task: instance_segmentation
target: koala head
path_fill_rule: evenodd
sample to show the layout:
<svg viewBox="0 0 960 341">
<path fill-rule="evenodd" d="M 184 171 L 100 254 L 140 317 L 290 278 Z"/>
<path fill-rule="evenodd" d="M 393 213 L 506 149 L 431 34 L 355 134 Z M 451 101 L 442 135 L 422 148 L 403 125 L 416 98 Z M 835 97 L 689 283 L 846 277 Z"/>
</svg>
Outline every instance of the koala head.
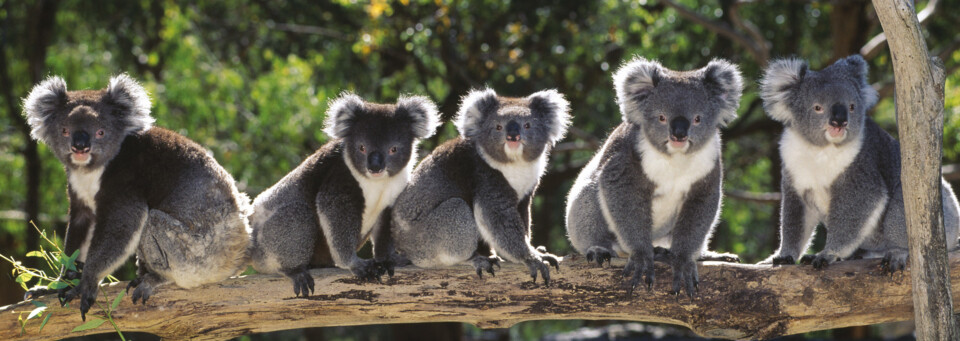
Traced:
<svg viewBox="0 0 960 341">
<path fill-rule="evenodd" d="M 401 96 L 395 104 L 379 104 L 366 102 L 356 95 L 345 92 L 331 102 L 326 113 L 327 117 L 324 131 L 333 138 L 342 139 L 344 152 L 354 170 L 371 179 L 391 177 L 406 168 L 415 151 L 417 140 L 432 136 L 440 122 L 438 116 L 436 105 L 428 98 L 421 96 Z"/>
<path fill-rule="evenodd" d="M 867 82 L 868 65 L 860 55 L 854 55 L 837 61 L 833 64 L 819 71 L 809 70 L 806 62 L 795 59 L 783 59 L 772 62 L 765 71 L 761 84 L 761 94 L 765 110 L 770 117 L 797 132 L 814 145 L 842 144 L 859 137 L 865 121 L 866 113 L 877 101 L 877 93 Z"/>
<path fill-rule="evenodd" d="M 724 126 L 736 118 L 743 85 L 743 81 L 737 66 L 723 60 L 713 60 L 701 69 L 686 71 L 675 71 L 664 68 L 657 62 L 638 57 L 620 67 L 613 77 L 617 96 L 623 120 L 639 126 L 645 139 L 662 153 L 686 153 L 698 150 L 710 142 L 718 132 L 718 128 Z"/>
<path fill-rule="evenodd" d="M 482 90 L 473 90 L 464 96 L 455 123 L 462 136 L 466 139 L 475 143 L 486 155 L 499 162 L 505 163 L 517 161 L 532 161 L 538 158 L 563 137 L 570 122 L 569 112 L 569 104 L 562 95 L 555 90 L 544 90 L 522 98 L 499 97 L 491 88 Z"/>
<path fill-rule="evenodd" d="M 110 79 L 107 88 L 99 90 L 68 91 L 64 79 L 54 76 L 48 78 L 33 88 L 23 103 L 26 118 L 31 128 L 31 136 L 49 146 L 51 150 L 69 169 L 96 168 L 103 166 L 119 152 L 121 144 L 126 136 L 148 130 L 155 120 L 150 116 L 151 103 L 148 94 L 139 83 L 125 74 L 121 74 Z"/>
</svg>

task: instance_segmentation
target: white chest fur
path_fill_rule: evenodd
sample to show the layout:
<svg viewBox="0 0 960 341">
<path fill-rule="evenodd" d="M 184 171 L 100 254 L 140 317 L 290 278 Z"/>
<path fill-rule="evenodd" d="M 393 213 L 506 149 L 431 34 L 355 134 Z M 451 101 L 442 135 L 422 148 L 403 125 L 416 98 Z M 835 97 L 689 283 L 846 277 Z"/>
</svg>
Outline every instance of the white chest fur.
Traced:
<svg viewBox="0 0 960 341">
<path fill-rule="evenodd" d="M 536 159 L 532 161 L 527 161 L 517 156 L 512 158 L 516 161 L 505 163 L 499 162 L 490 157 L 481 150 L 480 154 L 486 163 L 501 173 L 516 192 L 518 199 L 522 198 L 531 193 L 538 182 L 547 165 L 547 153 L 543 153 Z M 518 152 L 508 152 L 508 156 L 522 153 L 522 149 Z"/>
<path fill-rule="evenodd" d="M 69 173 L 68 179 L 71 189 L 79 200 L 85 205 L 95 212 L 96 206 L 95 197 L 99 190 L 104 167 L 91 170 L 74 170 Z"/>
<path fill-rule="evenodd" d="M 644 173 L 656 186 L 653 196 L 651 207 L 654 231 L 654 238 L 658 238 L 671 230 L 677 214 L 682 205 L 686 195 L 693 183 L 697 182 L 713 170 L 720 153 L 720 137 L 716 137 L 707 145 L 695 152 L 684 154 L 665 154 L 661 152 L 644 139 L 640 142 L 638 149 L 641 154 L 641 163 Z"/>
<path fill-rule="evenodd" d="M 383 210 L 393 204 L 398 196 L 406 186 L 414 164 L 413 158 L 402 171 L 391 177 L 387 177 L 380 179 L 370 178 L 366 177 L 355 169 L 350 161 L 345 156 L 344 160 L 363 192 L 365 204 L 362 217 L 361 236 L 366 236 L 372 229 L 377 222 Z"/>
<path fill-rule="evenodd" d="M 830 187 L 839 175 L 853 162 L 860 150 L 862 138 L 857 138 L 849 143 L 839 146 L 832 144 L 825 146 L 817 146 L 809 143 L 798 133 L 789 128 L 784 131 L 780 144 L 780 152 L 785 167 L 790 176 L 794 190 L 806 201 L 813 200 L 807 204 L 814 204 L 821 216 L 825 216 L 829 213 L 830 193 Z M 809 191 L 809 196 L 805 194 Z"/>
</svg>

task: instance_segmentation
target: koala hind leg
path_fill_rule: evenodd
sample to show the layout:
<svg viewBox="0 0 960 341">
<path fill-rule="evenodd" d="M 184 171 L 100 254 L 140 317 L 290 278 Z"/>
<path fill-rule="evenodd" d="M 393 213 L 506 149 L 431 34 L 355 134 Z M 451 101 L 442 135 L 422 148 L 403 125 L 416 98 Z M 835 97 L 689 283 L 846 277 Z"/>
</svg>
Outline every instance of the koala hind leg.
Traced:
<svg viewBox="0 0 960 341">
<path fill-rule="evenodd" d="M 479 231 L 471 208 L 465 201 L 459 198 L 450 198 L 428 212 L 424 212 L 414 220 L 405 220 L 401 214 L 397 222 L 400 226 L 395 227 L 393 232 L 397 242 L 397 247 L 400 252 L 415 265 L 422 267 L 444 266 L 456 264 L 469 260 L 473 261 L 479 255 L 476 251 L 479 238 Z"/>
<path fill-rule="evenodd" d="M 139 273 L 137 278 L 128 283 L 126 290 L 128 293 L 131 288 L 135 288 L 131 297 L 133 304 L 136 304 L 139 299 L 144 306 L 147 300 L 154 294 L 154 290 L 165 284 L 169 283 L 169 281 L 158 275 L 153 273 L 143 271 L 137 271 L 142 273 Z"/>
<path fill-rule="evenodd" d="M 885 274 L 891 274 L 891 275 L 897 271 L 901 271 L 906 268 L 908 260 L 908 250 L 903 248 L 894 248 L 889 250 L 888 249 L 881 262 L 881 272 Z"/>
<path fill-rule="evenodd" d="M 291 203 L 276 209 L 262 207 L 256 209 L 250 219 L 254 229 L 253 251 L 251 253 L 254 267 L 257 271 L 267 273 L 281 273 L 290 278 L 293 284 L 295 295 L 306 297 L 313 291 L 313 279 L 307 271 L 317 242 L 320 237 L 320 226 L 312 208 L 307 203 Z"/>
</svg>

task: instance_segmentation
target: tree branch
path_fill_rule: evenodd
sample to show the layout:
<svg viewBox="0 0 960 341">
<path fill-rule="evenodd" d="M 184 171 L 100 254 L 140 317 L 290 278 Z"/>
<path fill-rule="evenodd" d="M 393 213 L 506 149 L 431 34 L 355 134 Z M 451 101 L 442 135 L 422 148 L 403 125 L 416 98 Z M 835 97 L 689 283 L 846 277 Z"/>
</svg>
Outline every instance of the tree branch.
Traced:
<svg viewBox="0 0 960 341">
<path fill-rule="evenodd" d="M 882 52 L 886 46 L 887 40 L 886 34 L 882 32 L 872 38 L 861 48 L 860 53 L 865 59 L 872 59 Z M 917 14 L 920 25 L 925 25 L 933 15 L 937 12 L 939 0 L 929 0 L 926 7 Z"/>
<path fill-rule="evenodd" d="M 313 269 L 317 292 L 308 299 L 292 298 L 291 282 L 282 276 L 252 275 L 188 290 L 164 286 L 145 305 L 132 305 L 126 296 L 113 315 L 121 330 L 153 333 L 165 338 L 224 339 L 252 333 L 309 327 L 449 321 L 470 323 L 485 328 L 505 328 L 522 321 L 550 319 L 627 320 L 676 324 L 689 327 L 700 335 L 733 339 L 759 339 L 818 330 L 912 319 L 909 272 L 888 276 L 879 274 L 879 259 L 839 262 L 820 272 L 808 266 L 775 267 L 707 262 L 700 265 L 700 295 L 692 299 L 668 294 L 672 274 L 666 265 L 656 264 L 656 284 L 651 292 L 640 290 L 632 297 L 626 297 L 620 272 L 624 262 L 616 258 L 612 267 L 599 268 L 577 256 L 569 256 L 549 288 L 530 282 L 524 265 L 506 264 L 497 276 L 478 279 L 467 266 L 428 270 L 411 268 L 399 269 L 397 275 L 381 284 L 359 283 L 344 269 Z M 112 332 L 108 322 L 94 330 L 74 333 L 68 332 L 81 323 L 74 303 L 70 308 L 60 308 L 53 294 L 38 299 L 48 305 L 47 313 L 53 314 L 42 332 L 38 333 L 39 319 L 29 321 L 23 339 L 44 339 Z M 18 338 L 17 314 L 30 312 L 35 306 L 27 301 L 0 308 L 0 338 Z M 127 282 L 105 285 L 106 295 L 100 301 L 112 300 Z M 960 256 L 950 259 L 956 286 L 960 286 Z"/>
<path fill-rule="evenodd" d="M 660 0 L 661 3 L 674 9 L 680 16 L 699 24 L 707 29 L 725 37 L 744 47 L 754 58 L 761 67 L 765 66 L 769 58 L 769 44 L 764 40 L 756 41 L 745 35 L 735 30 L 725 23 L 712 20 L 701 15 L 672 0 Z M 751 24 L 741 22 L 738 26 L 746 28 L 750 28 Z M 735 20 L 742 20 L 739 15 L 735 15 Z"/>
</svg>

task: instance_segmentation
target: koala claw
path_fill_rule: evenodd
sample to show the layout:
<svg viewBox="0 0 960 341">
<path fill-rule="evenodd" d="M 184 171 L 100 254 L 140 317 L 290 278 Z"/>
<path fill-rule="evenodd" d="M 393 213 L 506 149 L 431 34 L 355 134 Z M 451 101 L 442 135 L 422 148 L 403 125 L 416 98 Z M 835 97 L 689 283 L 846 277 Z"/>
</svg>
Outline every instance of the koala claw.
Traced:
<svg viewBox="0 0 960 341">
<path fill-rule="evenodd" d="M 529 269 L 533 282 L 536 282 L 537 278 L 538 272 L 542 275 L 545 286 L 549 286 L 550 279 L 549 268 L 545 262 L 545 260 L 539 259 L 537 258 L 532 258 L 526 262 Z"/>
<path fill-rule="evenodd" d="M 559 264 L 562 260 L 563 258 L 555 255 L 543 252 L 540 256 L 542 260 L 548 263 L 549 263 L 549 265 L 554 267 L 558 273 L 560 273 L 560 269 Z"/>
<path fill-rule="evenodd" d="M 699 280 L 696 262 L 687 260 L 688 261 L 678 261 L 673 264 L 674 278 L 673 276 L 672 294 L 679 295 L 681 290 L 686 290 L 687 296 L 691 298 L 698 294 L 699 290 Z"/>
<path fill-rule="evenodd" d="M 590 262 L 596 261 L 597 264 L 602 268 L 605 260 L 609 266 L 613 256 L 613 252 L 606 248 L 598 246 L 593 247 L 589 248 L 585 255 L 587 261 Z"/>
<path fill-rule="evenodd" d="M 365 281 L 371 281 L 376 280 L 377 282 L 381 282 L 382 271 L 380 271 L 380 267 L 377 262 L 371 259 L 363 259 L 358 264 L 351 267 L 351 272 L 358 278 Z"/>
<path fill-rule="evenodd" d="M 786 255 L 788 256 L 776 256 L 772 258 L 772 266 L 787 265 L 794 265 L 797 263 L 796 262 L 793 256 L 792 256 Z"/>
<path fill-rule="evenodd" d="M 806 254 L 801 257 L 799 261 L 799 264 L 804 265 L 811 265 L 813 262 L 816 256 L 810 254 Z"/>
<path fill-rule="evenodd" d="M 908 259 L 908 255 L 904 252 L 887 252 L 881 261 L 880 265 L 881 271 L 884 275 L 892 275 L 898 271 L 903 271 L 906 267 Z"/>
<path fill-rule="evenodd" d="M 95 284 L 91 286 L 81 282 L 79 285 L 67 291 L 59 297 L 60 299 L 61 306 L 65 306 L 70 301 L 74 298 L 79 297 L 81 302 L 79 307 L 81 315 L 81 319 L 85 322 L 85 315 L 94 303 L 97 296 L 97 288 Z"/>
<path fill-rule="evenodd" d="M 375 261 L 377 268 L 377 276 L 379 277 L 385 274 L 392 278 L 395 274 L 395 270 L 396 264 L 393 260 L 388 258 L 384 260 L 377 260 Z"/>
<path fill-rule="evenodd" d="M 500 270 L 500 258 L 496 256 L 484 256 L 477 254 L 472 258 L 472 262 L 477 274 L 479 278 L 483 279 L 482 273 L 484 271 L 488 272 L 491 276 L 495 276 L 494 265 Z"/>
<path fill-rule="evenodd" d="M 299 297 L 302 292 L 302 297 L 306 298 L 314 292 L 315 285 L 314 281 L 312 277 L 307 271 L 304 271 L 294 275 L 292 278 L 295 295 L 295 297 Z"/>
<path fill-rule="evenodd" d="M 630 278 L 628 283 L 627 294 L 628 296 L 632 296 L 634 288 L 640 284 L 641 280 L 645 283 L 648 291 L 652 290 L 655 275 L 654 268 L 654 262 L 653 257 L 643 257 L 633 253 L 629 258 L 627 263 L 623 270 L 623 274 L 624 278 Z"/>
<path fill-rule="evenodd" d="M 840 261 L 840 258 L 832 255 L 819 253 L 815 255 L 805 255 L 800 259 L 800 263 L 805 265 L 808 264 L 812 265 L 814 269 L 820 270 L 828 267 L 830 263 Z"/>
</svg>

